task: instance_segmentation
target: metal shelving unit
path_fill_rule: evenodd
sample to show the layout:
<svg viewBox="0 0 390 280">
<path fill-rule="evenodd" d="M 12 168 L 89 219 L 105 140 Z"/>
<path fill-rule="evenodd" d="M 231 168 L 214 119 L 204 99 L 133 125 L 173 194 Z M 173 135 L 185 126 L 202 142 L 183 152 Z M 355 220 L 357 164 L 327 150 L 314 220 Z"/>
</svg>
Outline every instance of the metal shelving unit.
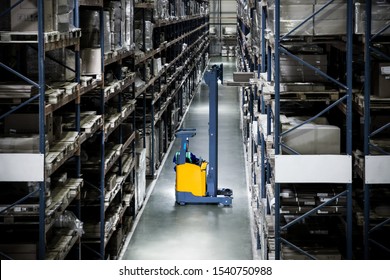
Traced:
<svg viewBox="0 0 390 280">
<path fill-rule="evenodd" d="M 151 49 L 147 49 L 144 36 L 141 48 L 145 50 L 142 56 L 135 56 L 135 69 L 141 69 L 141 78 L 146 83 L 135 91 L 138 99 L 138 116 L 147 116 L 137 119 L 142 127 L 143 148 L 147 148 L 147 176 L 152 179 L 156 177 L 159 166 L 174 136 L 175 131 L 193 95 L 196 85 L 200 83 L 199 69 L 205 65 L 199 66 L 208 48 L 208 15 L 200 12 L 200 4 L 206 5 L 209 1 L 197 1 L 199 6 L 192 13 L 188 2 L 183 2 L 182 10 L 175 1 L 171 1 L 167 12 L 174 21 L 161 17 L 152 17 L 151 12 L 155 5 L 151 3 L 139 3 L 135 5 L 137 14 L 144 23 L 148 19 L 153 25 L 153 45 Z M 146 69 L 150 69 L 151 75 L 147 75 Z M 165 62 L 158 66 L 160 60 Z M 177 113 L 170 114 L 173 111 Z"/>
<path fill-rule="evenodd" d="M 59 219 L 66 217 L 72 218 L 74 222 L 78 221 L 74 216 L 70 217 L 67 210 L 79 206 L 79 193 L 84 181 L 80 177 L 77 161 L 74 174 L 75 178 L 67 178 L 54 172 L 64 164 L 66 160 L 76 154 L 79 148 L 78 130 L 65 135 L 56 142 L 47 143 L 51 140 L 49 135 L 52 128 L 49 121 L 52 117 L 53 113 L 69 102 L 75 102 L 76 106 L 74 123 L 80 123 L 77 112 L 77 99 L 80 93 L 78 85 L 79 77 L 75 72 L 75 83 L 59 84 L 53 85 L 55 98 L 47 87 L 48 81 L 45 75 L 46 60 L 50 59 L 61 65 L 61 63 L 52 58 L 50 52 L 68 47 L 74 48 L 74 56 L 77 57 L 80 34 L 75 21 L 75 28 L 68 32 L 49 31 L 45 29 L 44 20 L 45 1 L 39 0 L 36 8 L 37 18 L 35 31 L 24 31 L 14 26 L 13 20 L 8 30 L 1 31 L 1 47 L 12 56 L 11 45 L 25 50 L 30 44 L 36 53 L 36 64 L 32 63 L 36 68 L 36 77 L 30 73 L 31 69 L 20 68 L 20 60 L 17 64 L 1 63 L 1 67 L 4 71 L 3 91 L 12 93 L 2 98 L 1 113 L 1 124 L 4 131 L 11 129 L 14 134 L 2 136 L 3 140 L 8 138 L 16 143 L 18 135 L 28 141 L 29 136 L 24 134 L 21 127 L 15 128 L 14 124 L 6 125 L 11 120 L 21 123 L 23 117 L 33 127 L 37 127 L 38 143 L 38 149 L 25 148 L 15 145 L 16 153 L 9 153 L 7 147 L 3 147 L 1 156 L 2 170 L 0 177 L 4 188 L 15 188 L 20 189 L 20 193 L 16 194 L 9 189 L 9 193 L 3 197 L 2 203 L 8 203 L 7 197 L 16 197 L 15 202 L 4 206 L 1 211 L 2 221 L 2 239 L 4 243 L 1 250 L 3 258 L 63 259 L 67 256 L 75 244 L 80 244 L 80 233 L 79 228 L 66 225 L 58 226 Z M 17 13 L 26 12 L 18 10 L 22 1 L 15 1 L 12 6 L 6 8 L 1 13 L 2 17 L 7 15 L 11 18 Z M 24 89 L 25 93 L 18 96 L 20 81 L 26 83 Z M 74 68 L 76 73 L 80 66 L 76 58 Z M 39 116 L 35 119 L 29 120 L 31 114 Z M 20 235 L 21 232 L 29 232 L 28 236 Z M 26 194 L 25 186 L 32 189 Z M 77 5 L 73 12 L 77 15 L 78 10 Z M 16 83 L 11 81 L 16 77 L 19 79 Z M 4 62 L 8 57 L 2 57 Z M 17 114 L 21 112 L 27 115 Z"/>
<path fill-rule="evenodd" d="M 37 9 L 39 31 L 33 32 L 0 31 L 1 47 L 13 45 L 31 45 L 37 52 L 37 82 L 16 70 L 20 65 L 23 72 L 33 71 L 25 66 L 26 57 L 18 57 L 15 63 L 1 63 L 1 68 L 11 72 L 4 77 L 15 75 L 31 85 L 22 88 L 23 92 L 2 100 L 0 107 L 0 129 L 6 127 L 3 120 L 18 110 L 28 112 L 34 107 L 39 115 L 39 132 L 37 152 L 18 154 L 0 153 L 2 163 L 8 165 L 0 170 L 0 181 L 38 181 L 40 186 L 31 192 L 10 202 L 1 210 L 2 226 L 26 229 L 36 226 L 37 240 L 33 245 L 21 244 L 24 250 L 34 251 L 37 243 L 37 256 L 27 256 L 42 259 L 115 259 L 122 249 L 126 235 L 132 228 L 132 222 L 143 203 L 142 193 L 138 188 L 138 184 L 142 184 L 142 165 L 147 163 L 142 157 L 146 146 L 146 133 L 148 124 L 152 127 L 150 147 L 151 152 L 149 174 L 153 179 L 158 169 L 158 164 L 174 138 L 174 133 L 201 81 L 201 77 L 207 63 L 209 19 L 207 9 L 208 1 L 171 1 L 168 10 L 170 18 L 154 18 L 153 9 L 161 8 L 157 2 L 139 3 L 126 1 L 74 0 L 74 10 L 68 12 L 74 28 L 68 32 L 45 32 L 43 17 L 45 0 L 40 0 Z M 142 16 L 142 45 L 140 50 L 134 48 L 135 32 L 119 36 L 116 30 L 111 45 L 104 36 L 109 18 L 121 14 L 121 32 L 130 29 L 136 18 L 126 13 L 131 12 L 130 3 Z M 63 227 L 54 234 L 50 230 L 59 223 L 64 223 L 71 211 L 76 215 L 74 221 L 79 228 L 66 231 Z M 54 70 L 49 75 L 46 67 L 50 63 L 60 64 L 65 80 L 55 80 Z M 146 49 L 146 18 L 154 24 L 150 49 Z M 36 224 L 26 226 L 26 222 L 19 220 L 20 211 L 38 218 Z M 145 83 L 142 87 L 136 87 L 138 70 Z M 61 137 L 54 142 L 44 134 L 51 133 Z M 15 249 L 9 241 L 3 251 Z M 155 66 L 150 60 L 165 59 Z M 65 71 L 73 72 L 71 83 Z M 32 196 L 37 203 L 27 204 Z M 56 181 L 61 183 L 58 188 L 52 188 Z M 14 240 L 22 242 L 20 238 L 14 234 Z M 151 71 L 152 75 L 146 76 L 146 70 Z M 8 7 L 1 15 L 9 13 Z M 58 59 L 57 49 L 62 51 Z M 62 13 L 67 7 L 61 7 Z M 74 61 L 74 67 L 68 61 Z"/>
<path fill-rule="evenodd" d="M 288 37 L 294 30 L 284 35 L 281 35 L 280 28 L 280 0 L 275 0 L 275 51 L 274 55 L 275 71 L 275 81 L 274 85 L 275 95 L 274 123 L 275 173 L 275 259 L 281 259 L 281 248 L 282 244 L 286 244 L 310 258 L 315 258 L 303 249 L 282 237 L 282 231 L 287 230 L 292 226 L 296 224 L 342 196 L 347 197 L 346 206 L 347 210 L 345 219 L 346 225 L 345 231 L 346 245 L 345 258 L 352 259 L 352 162 L 352 76 L 353 20 L 353 1 L 347 0 L 346 31 L 346 79 L 345 83 L 341 83 L 315 67 L 294 55 L 285 48 L 283 44 Z M 341 89 L 345 90 L 345 95 L 330 105 L 325 109 L 301 124 L 282 133 L 280 128 L 281 124 L 280 115 L 281 114 L 280 107 L 281 92 L 280 87 L 280 56 L 282 53 L 287 55 L 314 70 L 322 76 L 334 83 Z M 282 142 L 282 137 L 296 128 L 312 121 L 321 116 L 342 102 L 346 102 L 346 140 L 345 155 L 332 155 L 326 156 L 329 161 L 325 163 L 325 156 L 298 155 L 288 156 L 281 155 L 281 148 L 286 147 Z M 280 202 L 281 184 L 286 183 L 336 183 L 345 184 L 345 191 L 343 191 L 332 198 L 284 225 L 281 224 Z M 327 6 L 334 1 L 330 1 L 301 24 L 303 24 L 327 7 Z M 310 169 L 315 175 L 312 177 L 306 172 Z M 292 167 L 297 166 L 294 170 L 295 174 L 290 173 Z M 328 170 L 328 174 L 324 174 L 323 170 Z M 289 164 L 287 170 L 285 164 Z M 341 170 L 341 174 L 336 173 Z"/>
<path fill-rule="evenodd" d="M 364 128 L 364 167 L 360 165 L 363 182 L 364 194 L 364 213 L 363 232 L 364 258 L 367 259 L 387 258 L 390 254 L 390 246 L 383 237 L 387 235 L 390 220 L 389 216 L 385 214 L 379 215 L 373 213 L 372 204 L 374 199 L 378 199 L 378 195 L 373 192 L 378 192 L 384 197 L 386 192 L 386 186 L 390 183 L 390 179 L 387 174 L 387 170 L 390 165 L 390 160 L 389 153 L 385 148 L 381 147 L 381 143 L 377 144 L 374 141 L 384 135 L 386 138 L 386 131 L 390 127 L 390 123 L 386 122 L 373 130 L 373 124 L 371 120 L 374 115 L 389 115 L 386 112 L 387 108 L 372 110 L 371 103 L 376 101 L 373 96 L 373 84 L 372 80 L 379 77 L 373 77 L 372 71 L 374 70 L 373 63 L 373 55 L 384 61 L 390 61 L 389 53 L 379 48 L 387 45 L 389 42 L 388 32 L 390 25 L 382 23 L 382 26 L 372 26 L 372 22 L 379 19 L 374 18 L 373 13 L 374 3 L 370 0 L 365 0 L 365 7 L 364 58 L 365 58 L 364 71 L 364 101 L 363 106 Z M 390 8 L 387 3 L 382 3 L 386 6 L 376 8 L 385 10 Z M 378 102 L 386 104 L 386 97 Z M 374 252 L 374 250 L 383 252 L 384 256 Z M 384 75 L 380 71 L 378 75 Z"/>
<path fill-rule="evenodd" d="M 321 252 L 314 252 L 304 234 L 310 229 L 314 232 L 319 231 L 318 242 L 322 233 L 317 223 L 325 225 L 330 221 L 339 224 L 338 229 L 325 228 L 342 237 L 342 246 L 337 245 L 335 240 L 328 239 L 328 243 L 340 248 L 340 252 L 329 250 L 329 257 L 352 259 L 354 253 L 352 249 L 352 193 L 352 85 L 353 8 L 352 1 L 332 5 L 335 1 L 315 1 L 305 4 L 294 15 L 309 11 L 300 18 L 295 18 L 295 28 L 288 25 L 281 26 L 281 18 L 292 20 L 288 15 L 288 4 L 280 1 L 257 1 L 252 16 L 257 16 L 256 23 L 261 24 L 257 73 L 256 78 L 243 91 L 244 122 L 248 122 L 245 137 L 252 178 L 251 182 L 252 204 L 255 220 L 255 237 L 261 258 L 270 259 L 306 258 L 310 259 L 321 258 Z M 335 154 L 300 154 L 286 144 L 287 139 L 307 124 L 318 121 L 324 116 L 329 117 L 331 111 L 340 117 L 336 122 L 344 136 L 341 140 L 340 152 Z M 311 82 L 312 88 L 291 89 L 293 81 L 289 83 L 282 79 L 281 58 L 315 73 L 326 86 L 318 90 L 315 82 Z M 345 64 L 345 77 L 335 77 L 334 73 L 328 74 L 325 69 L 309 60 L 309 56 L 301 55 L 299 46 L 306 46 L 305 54 L 324 52 L 318 45 L 327 51 L 333 50 Z M 312 23 L 320 19 L 322 14 L 333 15 L 334 7 L 338 7 L 338 13 L 345 10 L 342 24 L 346 29 L 342 32 L 333 34 L 325 28 L 316 30 Z M 293 116 L 299 112 L 307 114 L 304 120 L 285 128 L 288 120 L 283 114 Z M 242 72 L 256 62 L 242 51 Z M 291 187 L 296 200 L 293 205 L 289 200 Z M 241 47 L 245 47 L 245 42 L 241 40 Z M 328 170 L 337 166 L 335 172 Z M 320 23 L 316 27 L 329 25 Z M 256 97 L 252 97 L 251 91 L 255 92 Z M 239 21 L 239 27 L 244 24 Z M 326 193 L 326 197 L 320 197 Z"/>
<path fill-rule="evenodd" d="M 122 248 L 126 234 L 130 231 L 132 221 L 136 214 L 135 174 L 136 160 L 135 103 L 134 88 L 135 74 L 133 70 L 134 52 L 131 45 L 132 41 L 128 34 L 121 36 L 119 41 L 107 45 L 109 49 L 105 49 L 107 39 L 109 35 L 99 32 L 100 64 L 101 70 L 90 78 L 100 79 L 99 87 L 84 94 L 82 102 L 85 112 L 96 111 L 104 120 L 90 141 L 86 143 L 87 159 L 84 163 L 84 173 L 87 187 L 83 194 L 82 209 L 86 232 L 83 239 L 83 259 L 115 259 Z M 106 26 L 110 24 L 105 18 L 118 13 L 131 12 L 134 2 L 110 2 L 110 7 L 106 7 L 101 3 L 89 3 L 84 6 L 86 13 L 91 12 L 91 16 L 99 14 L 99 30 L 107 30 Z M 122 17 L 123 28 L 130 31 L 133 18 L 130 14 L 128 19 Z M 126 35 L 131 40 L 125 41 Z M 100 154 L 95 156 L 96 149 Z M 118 5 L 125 3 L 125 7 Z"/>
</svg>

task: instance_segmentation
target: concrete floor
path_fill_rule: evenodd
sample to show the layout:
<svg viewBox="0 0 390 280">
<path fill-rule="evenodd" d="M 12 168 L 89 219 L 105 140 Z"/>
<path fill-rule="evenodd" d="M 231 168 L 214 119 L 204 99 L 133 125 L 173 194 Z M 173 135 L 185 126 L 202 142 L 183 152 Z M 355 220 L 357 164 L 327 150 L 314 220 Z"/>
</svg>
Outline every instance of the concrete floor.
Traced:
<svg viewBox="0 0 390 280">
<path fill-rule="evenodd" d="M 223 87 L 219 86 L 219 188 L 227 187 L 233 189 L 233 206 L 220 208 L 216 205 L 190 205 L 180 206 L 175 203 L 175 178 L 174 165 L 172 161 L 173 156 L 179 148 L 179 139 L 176 140 L 163 167 L 133 234 L 121 256 L 121 259 L 136 260 L 164 259 L 173 260 L 189 260 L 228 259 L 239 260 L 252 259 L 252 245 L 251 241 L 248 194 L 246 182 L 244 155 L 240 125 L 240 107 L 239 96 L 235 87 Z M 190 139 L 190 150 L 196 155 L 208 160 L 208 87 L 203 83 L 200 92 L 196 94 L 183 123 L 183 128 L 197 128 L 197 135 Z M 211 63 L 224 63 L 224 79 L 232 79 L 232 73 L 235 69 L 235 58 L 220 58 L 218 60 L 213 59 Z"/>
</svg>

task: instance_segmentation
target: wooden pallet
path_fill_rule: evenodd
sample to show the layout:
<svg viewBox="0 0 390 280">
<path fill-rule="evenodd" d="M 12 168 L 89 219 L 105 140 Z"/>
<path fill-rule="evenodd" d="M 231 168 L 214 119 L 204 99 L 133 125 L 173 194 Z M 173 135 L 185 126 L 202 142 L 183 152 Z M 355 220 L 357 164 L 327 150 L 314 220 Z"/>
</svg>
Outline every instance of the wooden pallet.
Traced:
<svg viewBox="0 0 390 280">
<path fill-rule="evenodd" d="M 386 109 L 390 109 L 390 98 L 382 98 L 374 96 L 370 96 L 370 109 L 379 110 Z M 364 109 L 365 105 L 364 98 L 363 94 L 357 94 L 354 96 L 354 100 L 357 105 L 361 108 Z"/>
<path fill-rule="evenodd" d="M 82 32 L 80 28 L 78 28 L 73 30 L 72 30 L 68 32 L 63 32 L 59 33 L 59 40 L 67 40 L 79 38 L 82 36 Z"/>
<path fill-rule="evenodd" d="M 15 32 L 3 31 L 1 32 L 0 33 L 0 41 L 3 43 L 29 43 L 38 42 L 38 33 L 36 32 Z M 45 43 L 49 43 L 59 41 L 60 37 L 60 33 L 58 31 L 54 31 L 52 32 L 47 32 L 43 33 Z"/>
<path fill-rule="evenodd" d="M 0 34 L 0 42 L 5 43 L 37 43 L 39 38 L 38 32 L 26 32 L 6 31 L 2 31 Z M 78 28 L 68 32 L 61 32 L 56 31 L 43 33 L 44 39 L 44 43 L 52 43 L 57 42 L 63 40 L 67 40 L 71 39 L 80 38 L 82 34 L 81 33 L 81 29 Z"/>
<path fill-rule="evenodd" d="M 339 93 L 337 92 L 333 91 L 331 92 L 297 92 L 291 93 L 289 92 L 285 93 L 281 93 L 281 99 L 294 100 L 294 99 L 302 101 L 310 101 L 314 100 L 315 101 L 319 101 L 326 100 L 335 101 L 339 99 Z"/>
<path fill-rule="evenodd" d="M 339 92 L 335 91 L 324 91 L 318 92 L 313 91 L 309 92 L 281 92 L 280 95 L 280 100 L 281 102 L 294 101 L 335 101 L 339 99 Z M 269 93 L 271 94 L 267 94 L 273 99 L 275 98 L 275 94 L 273 93 Z"/>
</svg>

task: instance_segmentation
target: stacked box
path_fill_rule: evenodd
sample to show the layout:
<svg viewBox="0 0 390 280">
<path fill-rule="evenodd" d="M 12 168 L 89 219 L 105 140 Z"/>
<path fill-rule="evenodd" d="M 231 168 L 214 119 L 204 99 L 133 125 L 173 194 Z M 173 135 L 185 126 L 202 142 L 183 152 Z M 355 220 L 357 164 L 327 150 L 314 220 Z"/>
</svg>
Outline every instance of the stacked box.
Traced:
<svg viewBox="0 0 390 280">
<path fill-rule="evenodd" d="M 346 34 L 346 26 L 347 4 L 343 3 L 332 3 L 319 13 L 314 16 L 314 35 L 342 35 Z M 313 7 L 315 12 L 324 6 L 323 4 L 317 4 Z"/>
<path fill-rule="evenodd" d="M 380 63 L 374 63 L 373 68 L 372 83 L 373 89 L 372 87 L 373 95 L 377 96 L 381 98 L 389 98 L 390 96 L 390 90 L 389 92 L 390 84 L 390 63 L 387 63 L 384 62 Z"/>
<path fill-rule="evenodd" d="M 136 174 L 135 178 L 136 198 L 136 205 L 137 209 L 141 208 L 143 204 L 144 200 L 146 196 L 146 149 L 142 148 L 138 148 L 136 151 L 136 165 L 135 170 Z"/>
<path fill-rule="evenodd" d="M 111 12 L 107 11 L 102 12 L 104 13 L 104 53 L 108 53 L 112 51 L 112 38 L 113 36 L 111 31 L 110 18 L 110 13 Z"/>
<path fill-rule="evenodd" d="M 181 0 L 176 0 L 176 6 L 175 4 L 176 10 L 176 17 L 181 18 L 185 16 L 185 11 L 184 2 Z"/>
<path fill-rule="evenodd" d="M 101 48 L 86 48 L 81 50 L 81 59 L 82 71 L 81 71 L 83 75 L 100 75 L 102 72 L 101 52 Z"/>
<path fill-rule="evenodd" d="M 169 1 L 167 0 L 157 0 L 153 3 L 155 3 L 154 14 L 154 19 L 160 19 L 167 20 L 169 17 Z"/>
<path fill-rule="evenodd" d="M 280 56 L 280 82 L 325 82 L 326 80 L 325 78 L 313 70 L 306 66 L 305 66 L 292 58 L 288 56 Z M 300 54 L 302 55 L 296 55 L 301 59 L 325 73 L 327 72 L 327 55 Z M 274 68 L 272 68 L 273 74 L 274 77 Z"/>
<path fill-rule="evenodd" d="M 153 49 L 153 37 L 152 39 L 153 33 L 153 25 L 151 21 L 145 21 L 145 25 L 142 24 L 144 23 L 140 21 L 136 21 L 135 32 L 135 40 L 136 46 L 138 49 L 142 49 L 145 51 L 149 51 Z M 145 26 L 145 31 L 144 29 L 145 35 L 145 46 L 143 46 L 143 27 L 144 26 Z"/>
<path fill-rule="evenodd" d="M 337 126 L 329 125 L 325 118 L 319 118 L 311 123 L 307 123 L 288 133 L 283 138 L 283 143 L 301 154 L 340 154 L 341 145 L 340 142 L 340 130 Z M 283 123 L 282 130 L 286 131 L 305 121 L 305 117 L 290 117 L 288 125 Z M 289 153 L 291 152 L 284 148 L 283 153 Z"/>
<path fill-rule="evenodd" d="M 128 49 L 134 49 L 133 34 L 134 27 L 133 26 L 134 9 L 133 5 L 133 1 L 127 0 L 126 0 L 125 7 L 125 44 Z"/>
<path fill-rule="evenodd" d="M 287 34 L 304 21 L 308 17 L 313 14 L 313 5 L 301 4 L 295 4 L 291 5 L 280 5 L 280 34 L 283 35 Z M 313 20 L 311 19 L 291 34 L 289 34 L 293 36 L 297 36 L 308 35 L 309 36 L 314 34 L 313 27 Z M 272 33 L 275 33 L 275 5 L 269 5 L 268 8 L 267 26 L 270 28 Z"/>
<path fill-rule="evenodd" d="M 15 7 L 11 12 L 11 31 L 30 32 L 38 32 L 38 6 L 37 0 L 25 0 Z M 55 31 L 54 16 L 56 13 L 54 9 L 54 1 L 48 0 L 44 0 L 44 32 L 50 32 Z M 11 6 L 15 5 L 20 0 L 11 0 Z"/>
<path fill-rule="evenodd" d="M 375 34 L 388 24 L 390 21 L 390 3 L 377 4 L 374 0 L 372 4 L 371 29 L 371 34 Z M 365 24 L 366 19 L 365 8 L 365 4 L 361 3 L 355 3 L 355 34 L 365 34 Z M 384 35 L 390 35 L 390 28 L 389 28 L 380 34 Z"/>
<path fill-rule="evenodd" d="M 75 76 L 75 72 L 71 70 L 66 68 L 48 57 L 46 57 L 45 62 L 45 72 L 46 82 L 63 81 L 69 81 L 74 80 Z M 49 53 L 51 57 L 72 69 L 75 69 L 75 53 L 69 49 L 63 48 L 65 49 L 58 49 L 54 50 Z M 29 77 L 38 78 L 38 58 L 37 51 L 31 48 L 27 48 L 27 56 L 29 59 L 27 62 L 27 73 Z"/>
<path fill-rule="evenodd" d="M 7 134 L 39 134 L 39 114 L 12 114 L 5 118 L 4 123 L 4 133 Z M 46 138 L 50 143 L 53 139 L 53 119 L 51 116 L 47 116 L 45 122 L 45 130 Z"/>
<path fill-rule="evenodd" d="M 237 28 L 234 26 L 227 26 L 223 28 L 223 35 L 230 36 L 235 36 L 236 34 Z"/>
<path fill-rule="evenodd" d="M 341 35 L 346 34 L 346 25 L 347 5 L 345 0 L 335 0 L 318 14 L 312 17 L 302 26 L 289 35 L 296 36 L 315 35 L 319 36 L 326 35 Z M 281 1 L 280 10 L 280 34 L 284 35 L 288 33 L 320 9 L 329 1 L 325 0 L 301 0 L 299 1 L 287 0 L 285 1 Z M 275 26 L 275 8 L 274 1 L 268 1 L 268 12 L 267 25 L 274 34 Z"/>
<path fill-rule="evenodd" d="M 100 16 L 99 11 L 89 10 L 80 10 L 80 27 L 82 30 L 82 34 L 80 42 L 82 48 L 96 48 L 100 47 Z"/>
<path fill-rule="evenodd" d="M 74 8 L 74 0 L 58 0 L 57 12 L 56 17 L 56 22 L 58 29 L 56 29 L 60 32 L 66 32 L 70 31 L 75 28 L 74 27 L 74 12 L 73 14 Z"/>
<path fill-rule="evenodd" d="M 112 37 L 111 41 L 112 45 L 112 49 L 116 49 L 121 48 L 122 44 L 121 31 L 122 33 L 122 14 L 121 3 L 116 1 L 111 1 L 110 4 L 110 24 Z"/>
</svg>

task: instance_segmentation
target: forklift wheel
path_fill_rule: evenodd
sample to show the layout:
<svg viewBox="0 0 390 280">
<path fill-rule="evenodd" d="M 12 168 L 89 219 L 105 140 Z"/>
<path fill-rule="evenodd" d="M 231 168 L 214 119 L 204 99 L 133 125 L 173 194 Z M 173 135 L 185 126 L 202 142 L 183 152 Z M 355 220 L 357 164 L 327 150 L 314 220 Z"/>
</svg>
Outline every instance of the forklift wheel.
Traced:
<svg viewBox="0 0 390 280">
<path fill-rule="evenodd" d="M 224 189 L 218 190 L 217 194 L 218 192 L 218 195 L 223 195 L 229 197 L 231 197 L 233 195 L 233 191 L 231 189 L 227 188 L 222 188 Z"/>
</svg>

